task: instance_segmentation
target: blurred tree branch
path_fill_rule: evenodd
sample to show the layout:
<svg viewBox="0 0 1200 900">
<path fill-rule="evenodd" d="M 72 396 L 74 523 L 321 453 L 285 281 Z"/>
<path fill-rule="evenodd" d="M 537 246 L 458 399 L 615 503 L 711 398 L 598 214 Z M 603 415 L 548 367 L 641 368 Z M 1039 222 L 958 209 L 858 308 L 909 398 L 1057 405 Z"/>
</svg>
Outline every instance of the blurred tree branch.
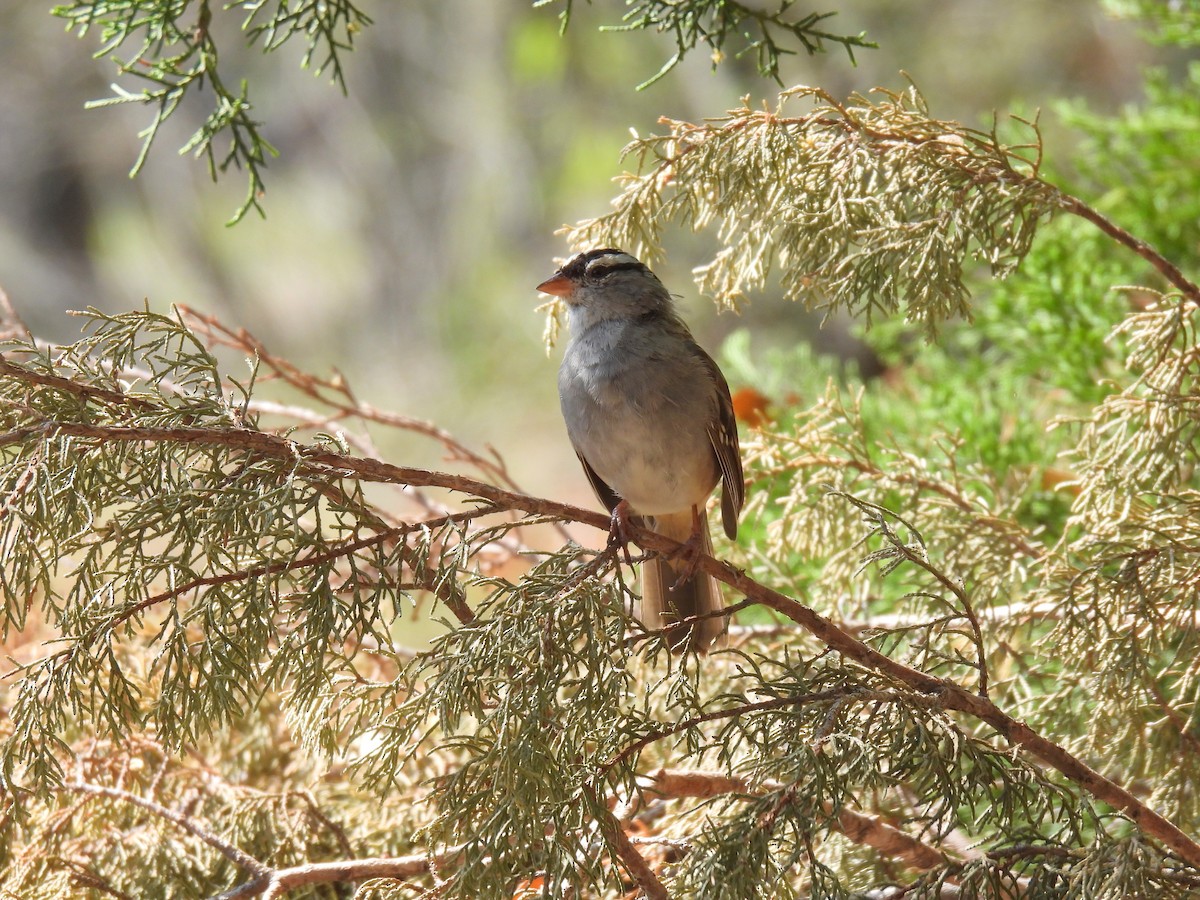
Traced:
<svg viewBox="0 0 1200 900">
<path fill-rule="evenodd" d="M 850 35 L 827 31 L 823 24 L 837 13 L 810 12 L 797 18 L 790 13 L 796 0 L 738 2 L 734 0 L 629 0 L 620 26 L 604 26 L 601 30 L 620 31 L 651 30 L 671 35 L 676 44 L 676 51 L 656 74 L 638 86 L 642 90 L 663 78 L 701 43 L 709 47 L 714 68 L 724 59 L 726 46 L 733 42 L 735 58 L 754 54 L 759 75 L 780 82 L 779 67 L 781 57 L 796 52 L 785 45 L 785 41 L 800 45 L 809 55 L 824 52 L 826 43 L 843 46 L 853 64 L 855 48 L 870 49 L 878 46 L 865 38 L 865 34 Z M 564 32 L 570 22 L 575 0 L 536 0 L 535 6 L 563 5 L 560 17 Z"/>
<path fill-rule="evenodd" d="M 263 121 L 255 116 L 248 79 L 232 80 L 221 63 L 216 34 L 235 29 L 244 35 L 246 44 L 268 54 L 298 38 L 305 46 L 301 65 L 319 75 L 329 71 L 332 82 L 347 91 L 341 55 L 353 51 L 355 39 L 372 21 L 355 0 L 243 0 L 219 5 L 206 0 L 173 0 L 167 4 L 139 0 L 72 0 L 52 8 L 81 38 L 98 29 L 101 45 L 94 56 L 110 58 L 120 77 L 144 83 L 139 90 L 114 82 L 112 97 L 91 102 L 90 109 L 134 103 L 153 109 L 152 122 L 139 134 L 143 145 L 130 173 L 135 177 L 142 169 L 162 126 L 174 116 L 187 96 L 211 91 L 213 108 L 179 151 L 205 160 L 212 180 L 234 168 L 246 171 L 247 193 L 229 223 L 237 223 L 252 209 L 264 216 L 265 168 L 278 151 L 265 137 Z M 779 0 L 778 10 L 766 11 L 757 4 L 719 0 L 640 0 L 629 7 L 616 31 L 653 29 L 673 35 L 678 51 L 642 88 L 663 77 L 701 42 L 710 48 L 716 66 L 731 40 L 741 41 L 734 55 L 754 54 L 761 74 L 779 81 L 779 57 L 793 52 L 786 44 L 793 41 L 811 54 L 824 51 L 826 43 L 844 46 L 853 62 L 854 49 L 875 47 L 861 35 L 844 35 L 825 30 L 822 24 L 835 13 L 810 13 L 797 19 L 789 14 L 794 0 Z M 564 31 L 571 18 L 574 0 L 534 0 L 534 8 L 564 1 L 561 18 Z"/>
<path fill-rule="evenodd" d="M 241 13 L 240 29 L 251 46 L 261 42 L 263 52 L 270 53 L 299 35 L 307 44 L 301 65 L 319 75 L 327 71 L 344 92 L 346 88 L 340 54 L 352 50 L 354 38 L 371 20 L 352 0 L 245 0 L 229 4 L 213 4 L 208 0 L 174 0 L 165 4 L 138 0 L 75 0 L 53 7 L 53 14 L 64 19 L 80 37 L 99 29 L 101 46 L 94 55 L 112 59 L 120 76 L 147 83 L 141 90 L 132 90 L 114 82 L 113 97 L 90 104 L 93 109 L 134 102 L 154 109 L 153 121 L 140 134 L 143 146 L 130 174 L 135 176 L 143 166 L 162 125 L 176 113 L 187 95 L 212 91 L 213 109 L 180 150 L 206 160 L 212 179 L 232 168 L 245 170 L 248 182 L 247 194 L 230 221 L 237 222 L 253 209 L 263 214 L 264 171 L 269 158 L 278 154 L 262 133 L 262 123 L 254 118 L 248 81 L 242 78 L 235 88 L 220 65 L 214 18 L 224 20 Z M 222 148 L 219 142 L 224 137 L 229 142 Z"/>
</svg>

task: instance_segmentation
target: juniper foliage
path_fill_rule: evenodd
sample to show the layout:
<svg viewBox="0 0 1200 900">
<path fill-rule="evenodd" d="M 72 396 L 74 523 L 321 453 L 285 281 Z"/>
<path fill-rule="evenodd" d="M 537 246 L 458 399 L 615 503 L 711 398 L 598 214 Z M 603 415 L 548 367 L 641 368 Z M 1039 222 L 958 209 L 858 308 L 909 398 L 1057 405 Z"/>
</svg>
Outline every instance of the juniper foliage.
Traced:
<svg viewBox="0 0 1200 900">
<path fill-rule="evenodd" d="M 1032 121 L 980 131 L 934 118 L 916 88 L 841 101 L 815 89 L 791 89 L 773 105 L 635 140 L 630 172 L 610 214 L 571 227 L 575 244 L 617 243 L 654 260 L 671 224 L 712 231 L 717 250 L 696 281 L 721 304 L 744 304 L 777 283 L 791 299 L 854 314 L 890 373 L 867 384 L 801 348 L 760 353 L 747 334 L 730 341 L 723 360 L 732 380 L 773 396 L 772 419 L 744 434 L 749 490 L 742 537 L 711 570 L 742 590 L 728 647 L 704 659 L 675 657 L 630 614 L 636 591 L 617 553 L 584 550 L 552 529 L 563 518 L 603 526 L 604 516 L 515 492 L 503 465 L 430 426 L 362 404 L 340 377 L 305 374 L 248 334 L 192 312 L 87 315 L 88 334 L 68 347 L 39 342 L 8 315 L 0 382 L 0 592 L 11 659 L 0 723 L 1 889 L 8 896 L 344 896 L 351 880 L 359 897 L 669 896 L 1190 897 L 1200 890 L 1197 717 L 1200 602 L 1196 285 L 1195 215 L 1131 185 L 1167 182 L 1180 199 L 1198 195 L 1196 91 L 1157 75 L 1148 105 L 1106 118 L 1076 106 L 1087 203 L 1065 189 Z M 366 426 L 413 429 L 447 445 L 461 468 L 431 473 L 372 459 Z M 409 615 L 418 608 L 446 625 L 427 646 L 412 646 Z"/>
</svg>

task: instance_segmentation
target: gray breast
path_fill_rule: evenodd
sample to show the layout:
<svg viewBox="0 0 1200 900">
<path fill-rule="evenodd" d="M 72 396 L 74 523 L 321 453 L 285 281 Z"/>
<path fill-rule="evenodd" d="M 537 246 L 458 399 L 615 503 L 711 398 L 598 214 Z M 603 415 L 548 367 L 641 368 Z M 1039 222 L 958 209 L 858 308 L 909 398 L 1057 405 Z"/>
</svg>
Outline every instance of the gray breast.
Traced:
<svg viewBox="0 0 1200 900">
<path fill-rule="evenodd" d="M 560 399 L 571 442 L 603 481 L 629 502 L 636 512 L 649 515 L 678 512 L 705 501 L 717 481 L 717 467 L 705 425 L 715 416 L 712 377 L 683 341 L 660 339 L 653 329 L 639 328 L 635 319 L 598 323 L 570 342 L 559 373 Z"/>
</svg>

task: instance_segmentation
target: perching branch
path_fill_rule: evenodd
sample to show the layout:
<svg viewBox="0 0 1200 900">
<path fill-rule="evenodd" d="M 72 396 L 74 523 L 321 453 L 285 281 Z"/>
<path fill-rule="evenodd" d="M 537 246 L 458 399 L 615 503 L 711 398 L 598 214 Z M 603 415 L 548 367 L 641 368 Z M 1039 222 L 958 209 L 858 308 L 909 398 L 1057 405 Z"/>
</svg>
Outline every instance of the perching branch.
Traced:
<svg viewBox="0 0 1200 900">
<path fill-rule="evenodd" d="M 1124 788 L 1089 767 L 1068 751 L 1004 712 L 992 702 L 947 679 L 936 677 L 898 662 L 863 643 L 805 605 L 749 578 L 728 564 L 707 556 L 700 556 L 697 567 L 756 602 L 793 620 L 838 654 L 933 698 L 942 709 L 961 712 L 988 724 L 1007 741 L 1054 768 L 1091 795 L 1126 814 L 1147 834 L 1171 848 L 1190 864 L 1200 869 L 1200 844 Z M 0 445 L 60 435 L 120 442 L 160 441 L 225 447 L 288 460 L 313 471 L 357 477 L 365 481 L 441 487 L 488 501 L 500 508 L 575 521 L 608 531 L 608 516 L 562 503 L 520 494 L 460 476 L 394 465 L 377 460 L 351 457 L 321 448 L 301 445 L 282 437 L 249 430 L 105 426 L 47 421 L 36 427 L 20 429 L 0 438 Z M 643 528 L 633 528 L 629 537 L 642 549 L 662 553 L 678 553 L 680 544 Z"/>
</svg>

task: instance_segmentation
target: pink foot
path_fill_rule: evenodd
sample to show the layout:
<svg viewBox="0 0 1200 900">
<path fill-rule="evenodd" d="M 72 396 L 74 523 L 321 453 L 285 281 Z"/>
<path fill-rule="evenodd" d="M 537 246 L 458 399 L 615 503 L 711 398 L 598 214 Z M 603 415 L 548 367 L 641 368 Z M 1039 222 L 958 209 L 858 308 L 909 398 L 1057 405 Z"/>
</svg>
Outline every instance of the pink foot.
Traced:
<svg viewBox="0 0 1200 900">
<path fill-rule="evenodd" d="M 671 556 L 682 561 L 683 566 L 671 588 L 673 590 L 692 579 L 699 564 L 699 558 L 703 551 L 702 526 L 698 508 L 692 506 L 693 521 L 691 534 Z"/>
<path fill-rule="evenodd" d="M 620 548 L 628 565 L 632 566 L 633 562 L 629 549 L 629 533 L 631 509 L 627 501 L 622 499 L 614 508 L 611 515 L 611 525 L 607 548 Z"/>
</svg>

